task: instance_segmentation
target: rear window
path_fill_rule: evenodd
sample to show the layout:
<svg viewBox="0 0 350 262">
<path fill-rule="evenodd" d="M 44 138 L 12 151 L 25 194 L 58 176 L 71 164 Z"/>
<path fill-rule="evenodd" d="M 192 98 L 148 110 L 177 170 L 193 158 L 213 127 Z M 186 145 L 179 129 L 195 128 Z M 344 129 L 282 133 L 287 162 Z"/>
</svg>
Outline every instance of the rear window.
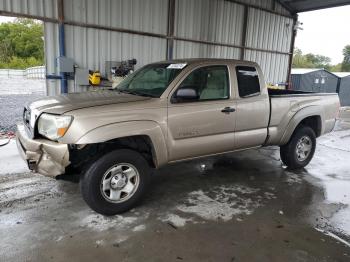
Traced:
<svg viewBox="0 0 350 262">
<path fill-rule="evenodd" d="M 255 67 L 242 66 L 238 66 L 237 65 L 236 70 L 238 85 L 238 89 L 240 97 L 247 97 L 256 95 L 260 94 L 260 87 L 258 73 Z"/>
</svg>

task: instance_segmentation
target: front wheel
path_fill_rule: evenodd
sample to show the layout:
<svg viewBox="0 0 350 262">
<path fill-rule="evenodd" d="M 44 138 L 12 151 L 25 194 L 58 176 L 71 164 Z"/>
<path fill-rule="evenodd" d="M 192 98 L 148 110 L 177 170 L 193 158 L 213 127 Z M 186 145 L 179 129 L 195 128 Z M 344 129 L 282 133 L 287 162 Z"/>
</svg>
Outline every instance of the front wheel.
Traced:
<svg viewBox="0 0 350 262">
<path fill-rule="evenodd" d="M 300 126 L 295 132 L 292 136 L 290 140 L 287 144 L 280 147 L 280 154 L 282 162 L 290 169 L 299 169 L 304 167 L 310 162 L 313 157 L 316 147 L 316 137 L 315 133 L 312 128 L 305 126 Z"/>
<path fill-rule="evenodd" d="M 108 153 L 100 158 L 88 168 L 80 182 L 81 186 L 82 195 L 86 203 L 95 211 L 104 215 L 113 215 L 127 211 L 135 206 L 144 194 L 148 185 L 150 178 L 150 168 L 146 160 L 138 152 L 126 149 L 120 149 Z"/>
</svg>

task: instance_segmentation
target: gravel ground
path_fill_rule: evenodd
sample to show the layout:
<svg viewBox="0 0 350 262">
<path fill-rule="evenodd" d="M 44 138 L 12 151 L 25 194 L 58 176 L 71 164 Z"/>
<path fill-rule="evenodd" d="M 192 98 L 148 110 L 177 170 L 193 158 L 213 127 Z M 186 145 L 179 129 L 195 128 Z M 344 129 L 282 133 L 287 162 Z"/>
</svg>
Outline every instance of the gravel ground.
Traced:
<svg viewBox="0 0 350 262">
<path fill-rule="evenodd" d="M 11 132 L 15 131 L 16 127 L 16 123 L 21 122 L 22 118 L 23 106 L 27 103 L 37 99 L 43 96 L 38 94 L 33 94 L 29 95 L 4 95 L 0 96 L 0 133 L 4 133 Z"/>
<path fill-rule="evenodd" d="M 16 127 L 16 123 L 21 122 L 22 118 L 23 106 L 28 103 L 44 96 L 45 94 L 45 80 L 35 79 L 6 78 L 0 78 L 0 133 L 6 133 L 15 131 Z"/>
</svg>

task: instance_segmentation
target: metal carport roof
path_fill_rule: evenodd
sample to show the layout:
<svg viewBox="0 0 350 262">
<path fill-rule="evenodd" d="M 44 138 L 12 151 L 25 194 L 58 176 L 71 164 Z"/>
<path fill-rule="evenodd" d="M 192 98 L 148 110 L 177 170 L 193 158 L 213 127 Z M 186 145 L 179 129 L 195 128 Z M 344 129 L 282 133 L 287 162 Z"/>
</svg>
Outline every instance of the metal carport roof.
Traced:
<svg viewBox="0 0 350 262">
<path fill-rule="evenodd" d="M 346 5 L 350 4 L 350 0 L 279 0 L 279 2 L 293 13 L 297 13 L 301 12 L 317 10 L 321 9 L 334 7 Z"/>
</svg>

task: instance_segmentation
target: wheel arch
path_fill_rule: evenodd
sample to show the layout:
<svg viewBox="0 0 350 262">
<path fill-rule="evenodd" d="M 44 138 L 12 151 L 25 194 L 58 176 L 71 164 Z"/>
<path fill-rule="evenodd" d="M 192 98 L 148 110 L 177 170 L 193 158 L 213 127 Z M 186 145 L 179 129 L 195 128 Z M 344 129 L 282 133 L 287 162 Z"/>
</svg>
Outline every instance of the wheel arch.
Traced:
<svg viewBox="0 0 350 262">
<path fill-rule="evenodd" d="M 126 122 L 110 124 L 91 130 L 80 138 L 72 147 L 77 150 L 87 148 L 95 153 L 99 150 L 103 152 L 108 152 L 117 149 L 128 148 L 139 152 L 142 154 L 148 158 L 149 164 L 154 167 L 158 167 L 167 163 L 167 155 L 166 141 L 160 126 L 156 123 L 152 121 L 134 121 L 130 122 Z M 147 157 L 146 154 L 151 156 Z"/>
<path fill-rule="evenodd" d="M 305 118 L 299 123 L 295 129 L 295 130 L 299 128 L 302 125 L 310 127 L 315 133 L 316 137 L 318 137 L 321 135 L 322 129 L 322 123 L 321 116 L 319 115 L 313 115 L 315 116 L 310 116 Z"/>
<path fill-rule="evenodd" d="M 308 126 L 315 132 L 316 137 L 320 137 L 323 132 L 324 127 L 322 123 L 324 118 L 323 115 L 323 110 L 321 107 L 317 106 L 311 106 L 302 109 L 299 111 L 293 116 L 289 122 L 283 135 L 280 142 L 280 145 L 283 145 L 287 143 L 295 132 L 301 125 Z"/>
</svg>

